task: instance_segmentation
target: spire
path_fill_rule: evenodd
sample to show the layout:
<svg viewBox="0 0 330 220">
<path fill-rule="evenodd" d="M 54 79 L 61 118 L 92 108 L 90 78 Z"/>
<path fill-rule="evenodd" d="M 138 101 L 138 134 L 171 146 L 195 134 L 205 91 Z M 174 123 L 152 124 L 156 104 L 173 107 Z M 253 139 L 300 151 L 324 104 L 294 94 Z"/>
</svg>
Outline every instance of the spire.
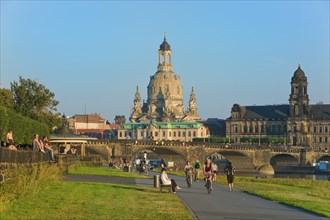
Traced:
<svg viewBox="0 0 330 220">
<path fill-rule="evenodd" d="M 166 42 L 166 32 L 164 32 L 164 42 Z"/>
<path fill-rule="evenodd" d="M 193 86 L 191 91 L 190 98 L 190 102 L 196 102 L 195 94 Z"/>
<path fill-rule="evenodd" d="M 200 120 L 199 112 L 198 111 L 196 99 L 195 94 L 193 86 L 191 92 L 190 96 L 188 109 L 187 113 L 192 119 L 196 121 Z"/>
<path fill-rule="evenodd" d="M 137 85 L 136 90 L 134 102 L 141 102 L 141 100 L 139 90 Z"/>
<path fill-rule="evenodd" d="M 298 64 L 298 68 L 301 68 L 301 64 L 299 62 Z"/>
</svg>

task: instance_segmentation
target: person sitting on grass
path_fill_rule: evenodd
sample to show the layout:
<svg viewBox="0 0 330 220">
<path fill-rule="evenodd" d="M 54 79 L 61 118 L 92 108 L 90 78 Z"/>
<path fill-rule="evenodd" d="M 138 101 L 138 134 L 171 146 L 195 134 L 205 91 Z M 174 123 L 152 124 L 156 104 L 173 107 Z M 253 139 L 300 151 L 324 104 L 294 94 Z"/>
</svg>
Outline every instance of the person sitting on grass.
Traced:
<svg viewBox="0 0 330 220">
<path fill-rule="evenodd" d="M 33 146 L 33 151 L 39 151 L 43 153 L 45 153 L 43 144 L 42 144 L 40 140 L 39 142 L 39 136 L 40 135 L 36 134 L 32 144 Z"/>
<path fill-rule="evenodd" d="M 48 144 L 48 140 L 47 136 L 44 136 L 43 139 L 42 143 L 44 147 L 45 152 L 49 155 L 50 161 L 51 162 L 55 162 L 54 153 L 54 152 L 51 146 L 49 145 Z"/>
<path fill-rule="evenodd" d="M 162 168 L 161 171 L 160 178 L 162 182 L 163 185 L 171 185 L 173 193 L 175 194 L 177 192 L 174 190 L 179 189 L 177 190 L 181 189 L 176 183 L 174 179 L 170 179 L 167 174 L 166 172 L 166 168 Z"/>
</svg>

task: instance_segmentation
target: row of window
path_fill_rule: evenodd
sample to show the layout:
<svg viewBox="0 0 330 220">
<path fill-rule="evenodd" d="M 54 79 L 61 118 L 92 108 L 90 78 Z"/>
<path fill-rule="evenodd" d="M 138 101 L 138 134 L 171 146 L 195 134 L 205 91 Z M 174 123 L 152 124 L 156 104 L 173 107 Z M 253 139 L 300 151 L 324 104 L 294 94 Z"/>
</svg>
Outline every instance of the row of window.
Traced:
<svg viewBox="0 0 330 220">
<path fill-rule="evenodd" d="M 169 131 L 168 133 L 168 137 L 172 137 L 172 133 L 173 135 L 173 137 L 186 137 L 186 132 L 188 137 L 197 137 L 197 133 L 196 131 L 190 132 L 192 131 L 185 132 L 187 131 L 172 131 L 174 132 Z M 141 131 L 140 134 L 141 137 L 145 137 L 146 136 L 151 137 L 155 136 L 154 137 L 162 136 L 163 138 L 167 137 L 165 131 L 162 131 L 159 135 L 159 132 L 158 131 L 152 132 L 151 130 L 148 134 L 148 132 Z M 126 137 L 127 135 L 131 137 L 132 137 L 132 132 L 122 131 L 120 132 L 119 133 L 119 137 Z M 204 137 L 203 132 L 201 132 L 201 137 Z M 160 135 L 161 134 L 163 135 Z"/>
<path fill-rule="evenodd" d="M 328 137 L 323 137 L 319 136 L 321 137 L 316 138 L 318 137 L 314 137 L 314 143 L 328 143 Z"/>
<path fill-rule="evenodd" d="M 321 126 L 317 127 L 318 126 L 314 126 L 312 131 L 314 132 L 312 133 L 328 133 L 329 131 L 329 127 L 327 126 L 323 126 L 325 127 Z M 308 132 L 311 132 L 311 127 L 308 127 Z"/>
<path fill-rule="evenodd" d="M 281 132 L 286 132 L 287 130 L 287 126 L 285 125 L 283 126 L 279 124 L 277 126 L 273 124 L 274 125 L 261 125 L 255 124 L 254 127 L 251 123 L 249 126 L 245 125 L 243 125 L 242 133 L 264 133 L 266 129 L 268 133 Z M 238 126 L 234 126 L 234 133 L 239 133 L 239 129 L 240 130 Z"/>
<path fill-rule="evenodd" d="M 283 132 L 287 132 L 287 125 L 281 126 L 283 125 L 277 124 L 279 125 L 261 125 L 255 124 L 254 127 L 251 123 L 249 126 L 245 125 L 243 126 L 242 133 L 264 133 L 266 129 L 267 133 L 272 133 L 276 132 L 280 133 Z M 330 129 L 329 130 L 329 126 L 314 126 L 313 128 L 309 127 L 308 128 L 308 132 L 319 133 L 329 133 Z M 234 128 L 231 132 L 238 133 L 240 132 L 239 126 L 234 126 Z M 297 126 L 292 126 L 292 130 L 293 132 L 297 132 L 298 131 Z M 301 127 L 301 131 L 303 131 L 305 130 L 303 126 Z"/>
</svg>

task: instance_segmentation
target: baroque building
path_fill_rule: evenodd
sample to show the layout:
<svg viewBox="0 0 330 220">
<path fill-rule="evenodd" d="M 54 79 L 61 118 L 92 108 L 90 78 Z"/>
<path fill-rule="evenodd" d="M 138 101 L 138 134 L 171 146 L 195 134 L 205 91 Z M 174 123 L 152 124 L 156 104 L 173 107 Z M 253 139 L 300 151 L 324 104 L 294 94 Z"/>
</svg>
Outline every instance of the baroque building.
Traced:
<svg viewBox="0 0 330 220">
<path fill-rule="evenodd" d="M 147 88 L 147 92 L 148 96 L 147 101 L 142 103 L 139 88 L 137 87 L 133 101 L 134 105 L 129 119 L 132 123 L 124 123 L 118 131 L 118 139 L 135 139 L 139 140 L 143 139 L 170 140 L 191 141 L 195 138 L 205 138 L 209 137 L 209 132 L 208 128 L 204 126 L 199 115 L 194 88 L 192 88 L 189 100 L 189 105 L 186 111 L 184 110 L 183 88 L 180 77 L 173 72 L 172 59 L 172 51 L 169 44 L 166 40 L 166 35 L 164 35 L 164 40 L 160 46 L 158 52 L 158 62 L 157 71 L 154 75 L 150 77 L 150 81 Z"/>
<path fill-rule="evenodd" d="M 291 80 L 291 92 L 289 98 L 289 104 L 279 105 L 251 106 L 241 106 L 235 103 L 231 110 L 231 116 L 226 121 L 226 137 L 236 143 L 248 142 L 250 140 L 261 140 L 265 138 L 282 138 L 284 143 L 295 146 L 301 146 L 326 150 L 330 149 L 330 104 L 320 104 L 310 105 L 308 94 L 308 83 L 306 75 L 299 65 L 297 70 L 295 71 Z"/>
<path fill-rule="evenodd" d="M 186 112 L 184 109 L 183 92 L 183 88 L 180 77 L 173 72 L 172 59 L 172 51 L 169 44 L 166 40 L 166 36 L 164 36 L 164 40 L 158 51 L 158 64 L 157 71 L 154 75 L 150 77 L 150 81 L 147 90 L 148 97 L 146 102 L 142 103 L 139 90 L 137 87 L 134 99 L 134 106 L 130 118 L 131 122 L 155 121 L 160 122 L 164 122 L 197 121 L 201 120 L 198 110 L 194 89 L 192 88 L 189 101 L 189 106 Z"/>
</svg>

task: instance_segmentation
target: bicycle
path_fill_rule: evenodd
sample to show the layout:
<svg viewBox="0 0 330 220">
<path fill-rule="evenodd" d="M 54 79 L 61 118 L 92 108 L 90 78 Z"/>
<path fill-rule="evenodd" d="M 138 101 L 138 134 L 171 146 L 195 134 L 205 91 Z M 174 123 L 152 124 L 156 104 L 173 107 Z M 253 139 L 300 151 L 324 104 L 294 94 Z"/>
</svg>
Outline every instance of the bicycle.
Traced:
<svg viewBox="0 0 330 220">
<path fill-rule="evenodd" d="M 211 187 L 211 185 L 210 174 L 207 174 L 206 177 L 206 186 L 205 184 L 208 194 L 210 194 L 212 190 Z M 212 176 L 211 178 L 213 178 Z"/>
</svg>

